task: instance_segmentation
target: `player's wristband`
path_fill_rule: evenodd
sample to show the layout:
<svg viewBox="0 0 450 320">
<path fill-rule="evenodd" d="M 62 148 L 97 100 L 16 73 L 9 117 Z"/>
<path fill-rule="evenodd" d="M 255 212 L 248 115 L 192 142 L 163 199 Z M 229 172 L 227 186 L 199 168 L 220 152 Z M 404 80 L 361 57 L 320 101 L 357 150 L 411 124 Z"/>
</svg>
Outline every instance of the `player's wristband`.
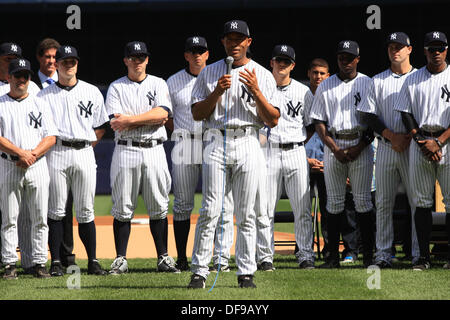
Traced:
<svg viewBox="0 0 450 320">
<path fill-rule="evenodd" d="M 439 148 L 442 149 L 443 148 L 443 144 L 437 139 L 439 138 L 434 138 L 435 141 Z"/>
</svg>

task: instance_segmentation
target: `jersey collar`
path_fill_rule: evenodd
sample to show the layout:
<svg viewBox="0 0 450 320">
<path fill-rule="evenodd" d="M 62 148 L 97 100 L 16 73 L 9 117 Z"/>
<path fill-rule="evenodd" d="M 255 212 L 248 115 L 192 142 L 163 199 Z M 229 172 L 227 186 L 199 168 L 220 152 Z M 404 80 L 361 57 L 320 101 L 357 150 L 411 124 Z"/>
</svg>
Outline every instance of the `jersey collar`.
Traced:
<svg viewBox="0 0 450 320">
<path fill-rule="evenodd" d="M 7 93 L 8 97 L 13 100 L 20 103 L 21 102 L 28 98 L 30 96 L 29 92 L 28 95 L 26 97 L 19 99 L 20 98 L 15 98 L 11 97 L 9 93 Z"/>
<path fill-rule="evenodd" d="M 78 78 L 75 84 L 76 85 L 70 86 L 65 86 L 63 85 L 58 81 L 55 83 L 58 87 L 62 89 L 67 91 L 71 91 L 72 89 L 76 87 L 79 82 Z"/>
</svg>

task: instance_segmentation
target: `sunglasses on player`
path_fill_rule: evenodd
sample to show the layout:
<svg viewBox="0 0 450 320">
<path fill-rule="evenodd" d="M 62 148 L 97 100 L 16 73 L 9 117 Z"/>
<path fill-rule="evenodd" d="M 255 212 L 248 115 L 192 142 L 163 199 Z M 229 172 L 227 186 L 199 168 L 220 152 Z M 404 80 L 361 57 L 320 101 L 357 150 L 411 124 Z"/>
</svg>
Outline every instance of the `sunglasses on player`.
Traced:
<svg viewBox="0 0 450 320">
<path fill-rule="evenodd" d="M 207 50 L 206 48 L 199 47 L 196 47 L 189 49 L 187 52 L 194 54 L 200 54 L 200 55 L 204 54 Z"/>
<path fill-rule="evenodd" d="M 279 63 L 283 62 L 284 64 L 289 65 L 293 63 L 291 59 L 288 58 L 276 57 L 272 59 L 274 60 L 278 63 Z"/>
<path fill-rule="evenodd" d="M 424 47 L 428 52 L 432 53 L 436 52 L 436 51 L 441 53 L 445 51 L 448 47 L 449 46 L 426 46 Z"/>
</svg>

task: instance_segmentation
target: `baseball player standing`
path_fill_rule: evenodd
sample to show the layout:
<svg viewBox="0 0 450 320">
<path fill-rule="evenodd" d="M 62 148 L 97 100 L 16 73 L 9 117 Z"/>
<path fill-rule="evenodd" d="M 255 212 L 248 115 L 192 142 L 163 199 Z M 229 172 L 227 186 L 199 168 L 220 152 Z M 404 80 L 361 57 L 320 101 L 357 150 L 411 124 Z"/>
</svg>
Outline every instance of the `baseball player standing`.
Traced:
<svg viewBox="0 0 450 320">
<path fill-rule="evenodd" d="M 172 154 L 172 173 L 174 200 L 173 213 L 174 211 L 173 221 L 174 233 L 178 256 L 176 267 L 182 271 L 189 270 L 186 254 L 186 247 L 191 224 L 190 218 L 194 204 L 195 191 L 197 186 L 198 178 L 201 174 L 202 152 L 202 122 L 193 120 L 191 109 L 191 92 L 198 75 L 205 66 L 209 55 L 206 39 L 200 36 L 193 36 L 186 39 L 185 44 L 184 58 L 188 62 L 188 66 L 168 78 L 167 83 L 170 93 L 173 110 L 173 116 L 166 124 L 173 130 L 172 139 L 176 141 Z M 216 238 L 221 243 L 216 247 L 217 251 L 216 261 L 220 258 L 222 271 L 228 266 L 229 253 L 233 242 L 233 213 L 231 209 L 231 214 L 224 215 L 223 228 L 225 233 L 221 236 L 221 229 L 217 229 L 219 233 Z M 228 203 L 227 208 L 231 206 L 230 197 L 225 197 Z M 224 241 L 220 241 L 218 237 L 223 237 Z M 218 226 L 223 227 L 219 222 Z"/>
<path fill-rule="evenodd" d="M 103 97 L 98 88 L 77 78 L 78 67 L 80 58 L 75 47 L 63 44 L 56 52 L 56 64 L 58 71 L 58 82 L 40 91 L 37 96 L 42 98 L 49 104 L 59 131 L 59 136 L 55 145 L 49 153 L 48 162 L 50 177 L 50 189 L 48 223 L 49 227 L 49 244 L 52 261 L 50 272 L 51 276 L 63 276 L 63 271 L 61 261 L 61 247 L 63 239 L 63 219 L 66 213 L 66 207 L 69 188 L 73 192 L 76 216 L 79 225 L 78 229 L 80 238 L 86 250 L 88 258 L 88 274 L 101 275 L 107 274 L 101 267 L 96 257 L 96 231 L 94 219 L 94 203 L 96 184 L 96 162 L 93 147 L 101 138 L 105 131 L 104 127 L 109 120 L 105 110 Z"/>
<path fill-rule="evenodd" d="M 128 70 L 127 75 L 113 82 L 109 87 L 106 100 L 106 107 L 111 119 L 111 126 L 115 133 L 116 144 L 112 159 L 111 174 L 112 200 L 113 204 L 111 212 L 114 218 L 113 226 L 117 256 L 111 266 L 110 274 L 117 275 L 128 271 L 128 264 L 126 258 L 126 251 L 131 230 L 131 223 L 137 203 L 140 190 L 148 212 L 150 228 L 155 244 L 158 256 L 157 271 L 178 273 L 174 260 L 167 254 L 168 226 L 167 216 L 171 179 L 165 153 L 162 143 L 167 139 L 166 131 L 163 125 L 173 111 L 167 84 L 163 79 L 147 74 L 146 69 L 149 60 L 147 48 L 145 42 L 133 41 L 126 44 L 124 54 L 124 63 Z"/>
<path fill-rule="evenodd" d="M 373 225 L 371 217 L 373 206 L 371 199 L 371 186 L 373 174 L 373 149 L 369 146 L 373 140 L 373 134 L 369 134 L 365 124 L 361 123 L 356 108 L 366 96 L 366 92 L 372 79 L 361 73 L 357 72 L 357 65 L 360 61 L 359 46 L 355 41 L 345 40 L 338 43 L 337 58 L 339 72 L 323 81 L 317 89 L 315 94 L 310 116 L 315 122 L 316 131 L 325 145 L 324 168 L 326 187 L 328 193 L 327 204 L 327 210 L 330 214 L 328 218 L 328 236 L 330 255 L 327 261 L 319 267 L 324 268 L 336 268 L 340 266 L 339 259 L 339 222 L 345 206 L 346 182 L 348 177 L 352 186 L 353 195 L 363 243 L 363 262 L 365 266 L 372 264 L 374 241 Z"/>
<path fill-rule="evenodd" d="M 393 110 L 401 88 L 407 78 L 417 70 L 410 64 L 410 56 L 412 48 L 408 35 L 402 32 L 390 33 L 387 39 L 387 51 L 391 63 L 388 69 L 374 76 L 368 92 L 367 98 L 358 106 L 357 110 L 362 112 L 361 116 L 368 126 L 370 126 L 376 134 L 379 141 L 376 153 L 375 176 L 376 190 L 376 246 L 377 250 L 375 264 L 381 268 L 392 267 L 392 247 L 394 239 L 393 211 L 398 188 L 400 183 L 404 184 L 413 213 L 412 195 L 410 188 L 408 171 L 409 167 L 409 148 L 411 137 L 407 132 L 402 122 L 400 113 Z M 418 258 L 417 243 L 414 224 L 412 224 L 412 253 L 413 261 Z"/>
<path fill-rule="evenodd" d="M 265 124 L 271 127 L 275 126 L 280 115 L 278 109 L 274 107 L 278 98 L 275 81 L 270 72 L 245 55 L 252 42 L 246 21 L 234 20 L 225 23 L 222 41 L 226 54 L 233 58 L 231 68 L 227 66 L 227 60 L 223 59 L 205 67 L 199 75 L 192 91 L 192 112 L 194 120 L 204 120 L 205 128 L 202 179 L 203 195 L 202 206 L 196 228 L 191 269 L 193 274 L 187 288 L 204 288 L 206 279 L 209 273 L 208 266 L 211 256 L 214 233 L 222 207 L 224 197 L 231 189 L 233 198 L 237 229 L 236 254 L 237 273 L 239 287 L 254 287 L 253 274 L 257 269 L 255 257 L 256 242 L 255 213 L 254 209 L 260 172 L 260 161 L 264 159 L 258 137 L 258 131 Z"/>
<path fill-rule="evenodd" d="M 18 245 L 18 233 L 17 220 L 22 206 L 26 206 L 27 210 L 20 213 L 29 215 L 31 244 L 31 259 L 34 266 L 33 271 L 34 277 L 45 278 L 51 277 L 46 269 L 48 233 L 47 214 L 49 191 L 49 174 L 44 154 L 55 144 L 58 131 L 53 121 L 49 107 L 34 95 L 28 93 L 28 85 L 30 81 L 31 69 L 29 61 L 21 58 L 10 61 L 8 81 L 10 85 L 9 93 L 0 97 L 0 148 L 1 152 L 0 169 L 0 186 L 2 218 L 1 236 L 2 240 L 2 260 L 5 265 L 4 279 L 17 279 L 16 263 L 18 259 L 16 249 Z"/>
<path fill-rule="evenodd" d="M 446 213 L 446 226 L 447 234 L 450 235 L 450 165 L 448 140 L 450 136 L 450 92 L 447 88 L 450 84 L 450 70 L 446 61 L 448 44 L 446 35 L 438 30 L 426 34 L 424 41 L 424 51 L 427 61 L 426 65 L 409 76 L 403 84 L 395 109 L 401 112 L 402 119 L 407 130 L 413 137 L 415 143 L 411 143 L 409 165 L 410 184 L 415 202 L 415 224 L 420 253 L 420 258 L 413 265 L 413 270 L 423 270 L 431 268 L 429 244 L 432 227 L 432 212 L 434 188 L 437 179 L 441 187 Z M 450 250 L 445 264 L 443 268 L 450 269 Z"/>
<path fill-rule="evenodd" d="M 290 74 L 295 66 L 295 51 L 290 45 L 282 44 L 274 47 L 270 64 L 272 68 L 272 73 L 276 81 L 278 90 L 284 98 L 283 102 L 278 105 L 281 114 L 277 126 L 271 129 L 268 138 L 269 147 L 267 161 L 268 171 L 267 178 L 268 200 L 268 210 L 271 223 L 272 245 L 272 251 L 274 251 L 273 231 L 275 207 L 281 196 L 283 180 L 287 196 L 290 200 L 294 215 L 294 226 L 296 241 L 298 248 L 296 255 L 301 269 L 314 269 L 313 234 L 313 226 L 311 214 L 311 205 L 309 181 L 309 169 L 304 145 L 308 137 L 305 124 L 305 106 L 308 87 L 291 78 Z M 313 135 L 311 130 L 309 136 Z"/>
</svg>

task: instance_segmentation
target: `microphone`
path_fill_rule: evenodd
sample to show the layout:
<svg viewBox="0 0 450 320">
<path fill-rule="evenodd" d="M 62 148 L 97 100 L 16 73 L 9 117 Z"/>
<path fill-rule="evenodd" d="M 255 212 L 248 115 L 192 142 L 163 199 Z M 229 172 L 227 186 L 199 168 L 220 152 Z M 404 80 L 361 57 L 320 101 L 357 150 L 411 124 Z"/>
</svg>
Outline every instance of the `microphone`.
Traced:
<svg viewBox="0 0 450 320">
<path fill-rule="evenodd" d="M 227 74 L 230 74 L 231 73 L 232 65 L 234 61 L 234 58 L 230 56 L 228 56 L 225 61 L 226 61 L 227 67 Z"/>
</svg>

